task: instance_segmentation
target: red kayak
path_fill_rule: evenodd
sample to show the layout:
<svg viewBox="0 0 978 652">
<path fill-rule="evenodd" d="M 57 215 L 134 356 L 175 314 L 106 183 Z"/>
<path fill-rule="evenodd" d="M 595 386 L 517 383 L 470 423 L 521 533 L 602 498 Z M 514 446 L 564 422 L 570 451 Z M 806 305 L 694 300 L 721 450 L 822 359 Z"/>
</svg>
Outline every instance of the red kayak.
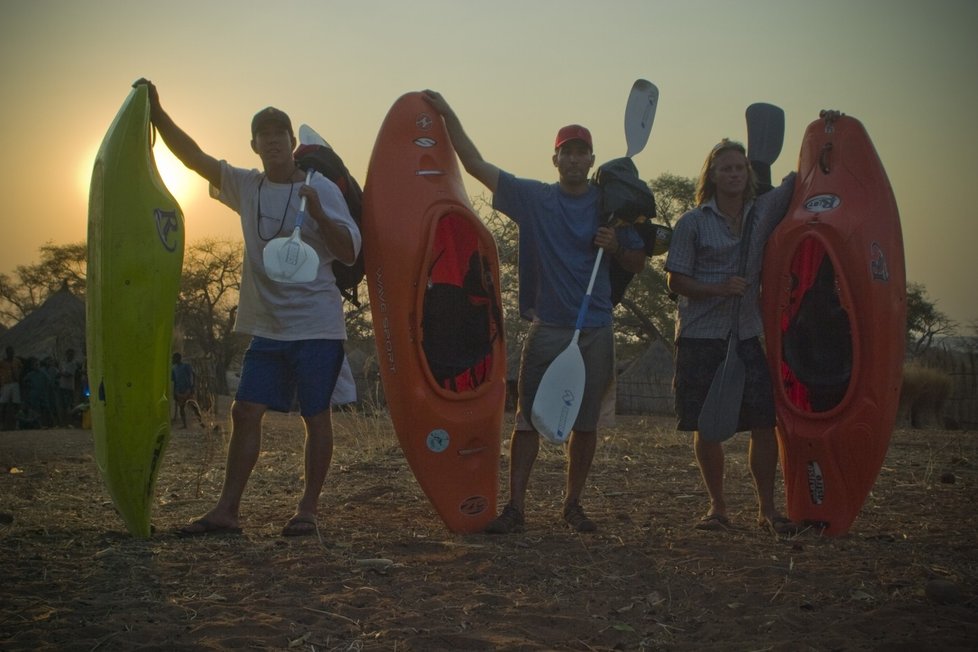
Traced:
<svg viewBox="0 0 978 652">
<path fill-rule="evenodd" d="M 362 227 L 365 268 L 384 393 L 399 443 L 418 482 L 449 530 L 462 533 L 480 532 L 496 513 L 500 452 L 500 436 L 505 399 L 506 359 L 499 288 L 499 263 L 494 238 L 472 209 L 463 186 L 457 159 L 443 122 L 418 93 L 408 93 L 396 101 L 383 122 L 372 153 L 365 182 Z"/>
<path fill-rule="evenodd" d="M 774 384 L 782 467 L 785 478 L 788 514 L 793 520 L 814 526 L 831 536 L 846 534 L 858 515 L 882 467 L 896 418 L 905 348 L 906 287 L 904 252 L 899 216 L 892 189 L 871 140 L 859 120 L 844 116 L 834 119 L 821 118 L 809 125 L 803 140 L 794 195 L 787 215 L 766 244 L 762 278 L 762 302 L 768 358 Z"/>
</svg>

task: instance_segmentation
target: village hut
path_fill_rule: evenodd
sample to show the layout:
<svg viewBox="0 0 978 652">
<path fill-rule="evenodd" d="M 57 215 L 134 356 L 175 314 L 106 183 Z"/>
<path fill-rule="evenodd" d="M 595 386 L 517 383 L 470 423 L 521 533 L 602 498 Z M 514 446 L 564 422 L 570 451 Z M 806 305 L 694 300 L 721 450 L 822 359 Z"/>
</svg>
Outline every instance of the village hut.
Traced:
<svg viewBox="0 0 978 652">
<path fill-rule="evenodd" d="M 31 357 L 42 359 L 50 356 L 62 361 L 68 349 L 74 349 L 78 359 L 82 359 L 85 348 L 85 303 L 72 293 L 65 283 L 59 290 L 50 295 L 44 303 L 26 316 L 19 323 L 0 334 L 0 351 L 6 350 L 7 345 L 13 347 L 16 356 L 25 359 Z"/>
<path fill-rule="evenodd" d="M 674 367 L 673 353 L 669 345 L 665 340 L 657 339 L 617 377 L 617 413 L 623 415 L 674 415 L 673 371 Z"/>
</svg>

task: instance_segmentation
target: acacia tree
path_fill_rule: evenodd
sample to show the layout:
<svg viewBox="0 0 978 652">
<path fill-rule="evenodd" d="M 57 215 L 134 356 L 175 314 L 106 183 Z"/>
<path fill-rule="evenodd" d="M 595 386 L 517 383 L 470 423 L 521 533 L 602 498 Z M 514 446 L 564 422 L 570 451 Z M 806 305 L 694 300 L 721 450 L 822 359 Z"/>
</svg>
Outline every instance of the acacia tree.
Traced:
<svg viewBox="0 0 978 652">
<path fill-rule="evenodd" d="M 357 298 L 360 305 L 344 300 L 344 309 L 348 339 L 350 343 L 357 347 L 368 347 L 373 346 L 374 339 L 366 279 L 363 279 L 357 287 Z"/>
<path fill-rule="evenodd" d="M 907 352 L 910 357 L 915 357 L 932 346 L 934 339 L 954 334 L 957 324 L 944 313 L 937 309 L 936 302 L 931 301 L 927 296 L 927 291 L 923 284 L 917 283 L 908 283 L 907 290 Z"/>
<path fill-rule="evenodd" d="M 231 364 L 240 356 L 247 344 L 247 339 L 234 334 L 233 329 L 239 295 L 243 248 L 240 241 L 204 239 L 186 248 L 176 314 L 176 326 L 183 336 L 185 345 L 203 359 L 196 364 L 208 367 L 197 371 L 210 386 L 200 388 L 206 393 L 214 392 L 223 394 L 227 392 L 226 372 Z"/>
</svg>

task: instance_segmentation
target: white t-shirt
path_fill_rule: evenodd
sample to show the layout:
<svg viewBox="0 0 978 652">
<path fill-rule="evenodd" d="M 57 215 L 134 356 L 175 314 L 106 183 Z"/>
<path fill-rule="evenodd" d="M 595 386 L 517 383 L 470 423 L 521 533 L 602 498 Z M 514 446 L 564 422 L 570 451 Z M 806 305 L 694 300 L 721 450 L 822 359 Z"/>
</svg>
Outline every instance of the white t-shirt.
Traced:
<svg viewBox="0 0 978 652">
<path fill-rule="evenodd" d="M 282 283 L 271 280 L 264 270 L 262 251 L 269 241 L 279 237 L 289 237 L 293 231 L 300 204 L 298 190 L 302 183 L 276 183 L 268 180 L 261 171 L 233 167 L 223 160 L 221 166 L 221 189 L 210 187 L 210 195 L 239 213 L 245 245 L 239 303 L 234 331 L 280 341 L 293 341 L 311 339 L 347 339 L 341 294 L 336 286 L 331 264 L 337 258 L 327 247 L 318 225 L 308 214 L 301 227 L 302 241 L 313 247 L 320 259 L 316 278 L 308 283 Z M 316 189 L 325 214 L 331 219 L 344 225 L 350 232 L 356 253 L 360 250 L 361 236 L 338 187 L 319 173 L 314 173 L 310 185 Z"/>
</svg>

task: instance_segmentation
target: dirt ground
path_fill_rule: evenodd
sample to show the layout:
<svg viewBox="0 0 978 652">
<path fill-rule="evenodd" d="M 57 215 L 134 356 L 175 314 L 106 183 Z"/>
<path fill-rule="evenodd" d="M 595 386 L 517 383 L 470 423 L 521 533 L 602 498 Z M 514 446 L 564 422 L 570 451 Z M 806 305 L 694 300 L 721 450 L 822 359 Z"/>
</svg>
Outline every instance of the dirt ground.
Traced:
<svg viewBox="0 0 978 652">
<path fill-rule="evenodd" d="M 337 413 L 337 448 L 324 496 L 319 536 L 285 539 L 278 533 L 300 495 L 301 423 L 295 415 L 269 415 L 262 455 L 245 496 L 241 537 L 184 539 L 174 530 L 211 506 L 221 486 L 225 442 L 221 434 L 199 428 L 175 430 L 159 476 L 154 536 L 144 541 L 130 538 L 114 511 L 93 460 L 91 434 L 84 430 L 0 432 L 0 649 L 9 650 L 597 650 L 969 650 L 978 649 L 978 559 L 974 504 L 978 481 L 978 432 L 896 431 L 880 479 L 849 535 L 832 539 L 809 532 L 780 540 L 754 526 L 754 499 L 746 464 L 746 435 L 727 443 L 729 500 L 736 529 L 716 534 L 691 528 L 707 506 L 687 436 L 674 432 L 669 419 L 619 417 L 617 427 L 603 431 L 584 503 L 600 530 L 593 534 L 574 534 L 558 519 L 564 460 L 560 448 L 544 447 L 530 484 L 526 534 L 499 536 L 449 534 L 429 507 L 398 449 L 387 418 Z"/>
</svg>

